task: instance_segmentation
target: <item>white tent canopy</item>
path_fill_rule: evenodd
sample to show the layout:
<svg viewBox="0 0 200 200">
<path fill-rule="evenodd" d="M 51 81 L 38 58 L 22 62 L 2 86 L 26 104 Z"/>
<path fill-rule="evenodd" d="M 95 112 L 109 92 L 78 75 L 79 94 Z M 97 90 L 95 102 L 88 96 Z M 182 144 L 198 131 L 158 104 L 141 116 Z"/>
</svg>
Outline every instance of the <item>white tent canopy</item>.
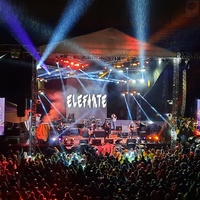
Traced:
<svg viewBox="0 0 200 200">
<path fill-rule="evenodd" d="M 56 44 L 52 44 L 54 48 L 52 54 L 90 54 L 100 56 L 120 56 L 135 57 L 139 57 L 141 49 L 145 52 L 145 57 L 176 57 L 176 53 L 154 45 L 142 42 L 116 29 L 112 28 L 108 28 L 103 30 L 102 30 L 88 34 L 64 40 Z M 45 45 L 39 47 L 39 52 L 42 54 L 45 50 L 49 44 Z"/>
</svg>

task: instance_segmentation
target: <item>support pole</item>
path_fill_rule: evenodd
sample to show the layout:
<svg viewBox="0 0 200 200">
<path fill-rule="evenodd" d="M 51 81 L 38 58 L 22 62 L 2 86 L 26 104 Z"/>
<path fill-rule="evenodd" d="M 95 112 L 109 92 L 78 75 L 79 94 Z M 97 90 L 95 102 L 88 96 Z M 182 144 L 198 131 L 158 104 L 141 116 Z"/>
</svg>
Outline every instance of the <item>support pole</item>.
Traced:
<svg viewBox="0 0 200 200">
<path fill-rule="evenodd" d="M 37 71 L 36 67 L 35 60 L 32 60 L 32 99 L 30 101 L 30 111 L 31 109 L 30 116 L 30 122 L 29 139 L 29 144 L 30 150 L 29 148 L 30 155 L 32 154 L 33 146 L 34 142 L 35 144 L 36 134 L 36 121 L 37 105 L 37 94 L 38 90 L 37 85 Z"/>
</svg>

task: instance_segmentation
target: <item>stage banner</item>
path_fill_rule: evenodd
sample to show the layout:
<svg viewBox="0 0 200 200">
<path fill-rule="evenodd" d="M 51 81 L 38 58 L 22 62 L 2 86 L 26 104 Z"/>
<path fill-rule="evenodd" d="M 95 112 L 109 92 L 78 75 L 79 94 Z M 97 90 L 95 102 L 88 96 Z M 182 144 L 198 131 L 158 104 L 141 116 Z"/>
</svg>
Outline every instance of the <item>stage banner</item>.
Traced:
<svg viewBox="0 0 200 200">
<path fill-rule="evenodd" d="M 50 125 L 47 123 L 41 123 L 36 129 L 36 131 L 37 139 L 44 140 L 46 142 L 48 138 L 50 129 Z"/>
<path fill-rule="evenodd" d="M 107 115 L 107 94 L 106 83 L 102 81 L 94 80 L 89 80 L 73 78 L 68 78 L 66 81 L 66 118 L 76 122 L 77 123 L 84 123 L 88 121 L 89 120 L 93 119 L 99 122 L 100 121 L 104 121 Z"/>
</svg>

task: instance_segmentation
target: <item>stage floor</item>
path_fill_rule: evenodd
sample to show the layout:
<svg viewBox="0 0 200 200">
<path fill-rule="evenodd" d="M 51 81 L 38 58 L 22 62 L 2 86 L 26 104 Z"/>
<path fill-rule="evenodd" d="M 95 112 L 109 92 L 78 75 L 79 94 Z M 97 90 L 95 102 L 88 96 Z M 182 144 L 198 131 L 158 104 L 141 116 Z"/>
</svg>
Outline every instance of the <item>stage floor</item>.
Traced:
<svg viewBox="0 0 200 200">
<path fill-rule="evenodd" d="M 119 145 L 123 146 L 124 149 L 128 149 L 138 147 L 136 146 L 143 148 L 143 147 L 159 149 L 161 148 L 165 148 L 170 145 L 165 142 L 155 142 L 144 140 L 142 140 L 138 141 L 138 136 L 134 136 L 130 139 L 126 133 L 125 135 L 121 133 L 119 135 L 119 131 L 112 131 L 108 138 L 105 139 L 103 136 L 89 139 L 88 137 L 82 137 L 84 136 L 79 134 L 71 135 L 62 135 L 62 137 L 58 137 L 54 140 L 53 141 L 53 137 L 49 137 L 48 141 L 46 143 L 42 140 L 36 140 L 31 143 L 31 146 L 29 140 L 27 141 L 23 141 L 19 140 L 18 142 L 12 143 L 11 141 L 7 141 L 7 146 L 12 149 L 20 150 L 23 147 L 24 151 L 28 151 L 31 149 L 42 151 L 48 149 L 48 147 L 56 147 L 60 150 L 64 150 L 63 149 L 71 151 L 81 146 L 84 147 L 89 145 L 94 147 L 103 146 L 107 144 L 108 143 L 115 145 Z"/>
<path fill-rule="evenodd" d="M 137 146 L 145 146 L 149 148 L 159 148 L 164 147 L 164 149 L 167 145 L 167 143 L 163 142 L 154 142 L 145 140 L 141 140 L 139 141 L 137 136 L 133 136 L 132 138 L 129 138 L 127 134 L 119 134 L 119 132 L 113 131 L 112 131 L 108 138 L 101 137 L 97 137 L 89 139 L 88 137 L 84 137 L 81 135 L 63 135 L 61 139 L 59 141 L 58 137 L 54 142 L 53 138 L 51 138 L 46 142 L 42 141 L 38 141 L 36 145 L 40 147 L 47 146 L 63 146 L 67 149 L 71 149 L 71 148 L 80 146 L 81 145 L 90 145 L 95 147 L 96 146 L 104 145 L 108 143 L 112 144 L 117 145 L 121 144 L 124 148 L 131 149 L 129 148 L 134 148 Z M 26 144 L 22 144 L 22 146 L 27 146 Z"/>
</svg>

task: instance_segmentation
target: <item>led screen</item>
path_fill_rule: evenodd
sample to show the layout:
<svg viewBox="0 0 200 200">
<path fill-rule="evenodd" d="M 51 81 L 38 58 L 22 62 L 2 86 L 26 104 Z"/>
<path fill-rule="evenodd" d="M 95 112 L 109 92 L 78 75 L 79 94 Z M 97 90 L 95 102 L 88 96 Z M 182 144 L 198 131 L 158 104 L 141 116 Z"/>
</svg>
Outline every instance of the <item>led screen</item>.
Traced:
<svg viewBox="0 0 200 200">
<path fill-rule="evenodd" d="M 89 119 L 94 118 L 101 121 L 104 121 L 107 115 L 107 104 L 106 83 L 101 81 L 93 80 L 95 81 L 89 80 L 85 80 L 73 78 L 70 78 L 66 80 L 66 114 L 67 118 L 72 117 L 76 122 L 81 123 L 85 120 Z"/>
<path fill-rule="evenodd" d="M 4 135 L 4 131 L 5 117 L 5 98 L 0 98 L 0 136 L 3 136 Z"/>
</svg>

